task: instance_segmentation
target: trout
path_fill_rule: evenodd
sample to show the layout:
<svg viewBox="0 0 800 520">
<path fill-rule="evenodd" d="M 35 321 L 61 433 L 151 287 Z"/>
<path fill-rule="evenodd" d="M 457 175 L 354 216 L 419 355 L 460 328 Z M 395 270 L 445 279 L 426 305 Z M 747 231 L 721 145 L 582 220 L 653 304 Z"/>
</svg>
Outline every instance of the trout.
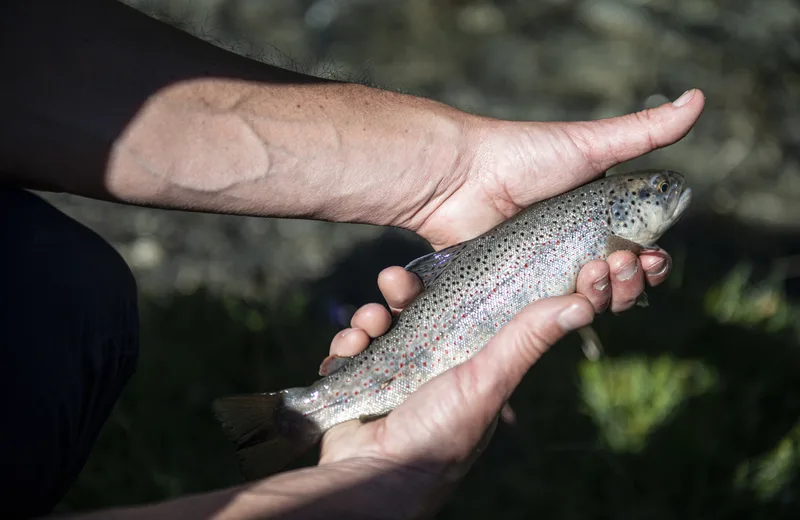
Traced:
<svg viewBox="0 0 800 520">
<path fill-rule="evenodd" d="M 429 380 L 472 357 L 507 323 L 526 306 L 539 299 L 574 293 L 580 268 L 594 259 L 605 260 L 613 251 L 626 250 L 636 253 L 657 248 L 655 242 L 685 213 L 692 196 L 682 174 L 664 169 L 607 176 L 533 205 L 480 236 L 416 259 L 405 267 L 423 280 L 424 291 L 394 319 L 390 329 L 360 354 L 349 358 L 327 357 L 320 369 L 321 378 L 307 387 L 290 388 L 278 392 L 224 397 L 213 402 L 213 410 L 227 437 L 235 443 L 242 473 L 247 480 L 262 478 L 277 471 L 318 442 L 326 430 L 346 421 L 357 420 L 365 421 L 387 415 Z"/>
</svg>

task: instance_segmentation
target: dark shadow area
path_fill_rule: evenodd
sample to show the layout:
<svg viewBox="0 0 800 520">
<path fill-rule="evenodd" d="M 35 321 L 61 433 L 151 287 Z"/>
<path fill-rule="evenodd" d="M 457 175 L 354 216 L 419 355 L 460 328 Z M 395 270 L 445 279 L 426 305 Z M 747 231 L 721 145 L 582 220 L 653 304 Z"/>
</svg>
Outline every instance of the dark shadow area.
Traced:
<svg viewBox="0 0 800 520">
<path fill-rule="evenodd" d="M 510 401 L 517 415 L 516 425 L 500 425 L 490 447 L 438 517 L 445 518 L 795 518 L 800 512 L 800 465 L 796 459 L 767 496 L 735 483 L 741 482 L 743 465 L 769 455 L 797 425 L 800 414 L 800 351 L 795 330 L 765 331 L 763 327 L 722 324 L 709 316 L 703 297 L 740 260 L 750 260 L 767 276 L 772 259 L 798 252 L 798 237 L 746 228 L 729 221 L 696 217 L 683 222 L 661 245 L 685 258 L 679 286 L 650 289 L 650 308 L 603 316 L 595 324 L 605 348 L 605 360 L 664 356 L 701 362 L 716 373 L 716 383 L 706 391 L 685 397 L 662 421 L 653 426 L 640 450 L 614 450 L 604 441 L 581 396 L 579 365 L 585 362 L 575 334 L 562 342 L 537 364 Z M 427 251 L 427 246 L 391 230 L 380 239 L 357 248 L 324 279 L 289 291 L 276 305 L 215 297 L 204 292 L 158 300 L 142 298 L 143 348 L 139 370 L 109 422 L 80 481 L 63 506 L 80 509 L 151 501 L 239 483 L 233 447 L 223 437 L 208 408 L 213 398 L 234 393 L 273 390 L 310 383 L 334 333 L 341 327 L 339 313 L 331 313 L 331 307 L 353 307 L 380 298 L 374 283 L 378 272 L 389 265 L 401 265 Z M 313 464 L 315 453 L 311 453 L 290 467 Z"/>
<path fill-rule="evenodd" d="M 119 1 L 75 4 L 68 2 L 51 2 L 44 9 L 31 2 L 12 2 L 0 20 L 0 31 L 3 53 L 0 60 L 8 69 L 4 93 L 16 98 L 25 112 L 18 114 L 15 106 L 9 105 L 9 118 L 21 125 L 13 136 L 14 147 L 3 148 L 5 167 L 12 175 L 19 165 L 31 170 L 31 159 L 19 155 L 39 148 L 56 129 L 64 133 L 63 142 L 54 142 L 49 154 L 44 154 L 34 163 L 37 169 L 58 168 L 81 178 L 79 194 L 106 199 L 103 189 L 113 146 L 155 94 L 181 84 L 204 79 L 224 79 L 273 84 L 311 85 L 331 81 L 272 66 L 229 51 L 222 42 L 210 37 L 205 40 L 173 27 L 170 23 L 182 28 L 180 22 L 171 18 L 162 22 Z M 36 189 L 60 191 L 62 187 L 46 183 Z M 38 180 L 30 174 L 24 187 L 30 187 Z M 194 101 L 200 104 L 207 103 L 200 94 Z M 31 113 L 34 108 L 44 113 Z"/>
</svg>

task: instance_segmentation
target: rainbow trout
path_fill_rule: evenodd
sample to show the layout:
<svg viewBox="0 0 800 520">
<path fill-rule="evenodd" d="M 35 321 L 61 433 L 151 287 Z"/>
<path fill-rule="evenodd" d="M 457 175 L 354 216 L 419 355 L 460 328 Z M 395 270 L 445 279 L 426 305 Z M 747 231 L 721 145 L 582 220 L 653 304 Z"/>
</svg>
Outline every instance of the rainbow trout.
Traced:
<svg viewBox="0 0 800 520">
<path fill-rule="evenodd" d="M 279 392 L 225 397 L 214 402 L 213 409 L 228 437 L 236 444 L 242 472 L 247 479 L 261 478 L 279 469 L 318 442 L 325 431 L 342 422 L 358 419 L 363 421 L 386 415 L 432 378 L 472 357 L 517 313 L 535 300 L 575 292 L 578 272 L 588 261 L 607 258 L 613 251 L 628 250 L 637 253 L 655 247 L 655 241 L 681 217 L 691 201 L 691 192 L 681 174 L 673 171 L 653 170 L 604 177 L 571 191 L 533 205 L 480 236 L 417 259 L 405 267 L 423 280 L 425 290 L 395 318 L 389 332 L 373 341 L 363 353 L 350 358 L 328 357 L 320 368 L 321 378 L 308 387 L 287 389 Z"/>
</svg>

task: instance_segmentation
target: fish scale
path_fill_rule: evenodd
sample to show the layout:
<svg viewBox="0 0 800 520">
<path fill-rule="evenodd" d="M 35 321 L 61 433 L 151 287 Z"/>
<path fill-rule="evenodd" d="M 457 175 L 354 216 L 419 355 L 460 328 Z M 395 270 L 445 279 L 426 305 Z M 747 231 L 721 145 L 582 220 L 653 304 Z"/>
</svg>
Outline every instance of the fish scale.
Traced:
<svg viewBox="0 0 800 520">
<path fill-rule="evenodd" d="M 588 261 L 607 258 L 614 250 L 627 249 L 638 253 L 649 246 L 676 221 L 689 202 L 691 192 L 678 172 L 649 171 L 606 177 L 530 207 L 478 237 L 416 260 L 405 267 L 421 277 L 426 290 L 395 318 L 389 331 L 373 341 L 365 351 L 351 358 L 337 359 L 337 368 L 308 387 L 287 389 L 277 393 L 236 396 L 219 400 L 214 409 L 230 437 L 237 443 L 243 472 L 252 479 L 262 476 L 320 438 L 323 432 L 345 421 L 383 416 L 392 411 L 429 380 L 476 355 L 522 308 L 540 299 L 574 292 L 579 271 Z M 284 454 L 266 453 L 269 442 L 281 443 Z"/>
</svg>

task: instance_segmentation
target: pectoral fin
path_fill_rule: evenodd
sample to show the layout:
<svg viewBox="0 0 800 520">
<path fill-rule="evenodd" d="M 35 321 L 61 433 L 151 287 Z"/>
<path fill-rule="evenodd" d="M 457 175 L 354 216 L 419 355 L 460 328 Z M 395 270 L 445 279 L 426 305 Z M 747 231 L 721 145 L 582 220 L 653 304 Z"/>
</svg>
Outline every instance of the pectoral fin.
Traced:
<svg viewBox="0 0 800 520">
<path fill-rule="evenodd" d="M 615 235 L 612 235 L 607 238 L 606 245 L 606 250 L 607 254 L 619 251 L 630 251 L 637 255 L 644 251 L 644 247 L 632 241 Z"/>
<path fill-rule="evenodd" d="M 606 241 L 606 251 L 608 255 L 614 252 L 624 250 L 633 252 L 634 254 L 638 255 L 646 251 L 657 251 L 661 249 L 656 244 L 650 246 L 646 245 L 642 245 L 627 239 L 614 235 L 610 235 Z"/>
</svg>

